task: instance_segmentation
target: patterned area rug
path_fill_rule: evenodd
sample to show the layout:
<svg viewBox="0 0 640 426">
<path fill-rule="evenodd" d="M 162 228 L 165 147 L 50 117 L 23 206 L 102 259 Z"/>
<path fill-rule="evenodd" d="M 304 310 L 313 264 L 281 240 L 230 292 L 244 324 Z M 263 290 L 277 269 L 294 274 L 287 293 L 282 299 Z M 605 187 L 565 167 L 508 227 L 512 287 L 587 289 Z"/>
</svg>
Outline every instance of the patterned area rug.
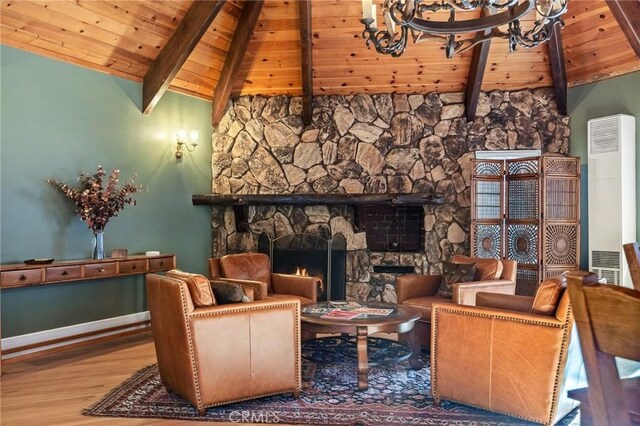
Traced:
<svg viewBox="0 0 640 426">
<path fill-rule="evenodd" d="M 403 357 L 402 348 L 387 347 L 379 342 L 373 343 L 381 348 L 381 363 L 386 359 L 388 363 L 370 368 L 368 391 L 357 391 L 357 378 L 355 365 L 344 359 L 339 363 L 331 363 L 332 359 L 318 360 L 318 353 L 322 346 L 331 346 L 337 343 L 331 340 L 321 340 L 312 345 L 304 344 L 303 349 L 304 358 L 302 372 L 303 380 L 301 396 L 297 401 L 289 395 L 276 396 L 208 409 L 205 416 L 200 416 L 192 406 L 180 397 L 167 393 L 160 380 L 157 365 L 151 365 L 141 370 L 109 393 L 91 408 L 84 410 L 83 414 L 95 416 L 180 419 L 218 422 L 327 425 L 383 425 L 387 426 L 414 425 L 532 425 L 529 422 L 445 401 L 438 407 L 434 406 L 430 394 L 430 368 L 413 371 L 406 362 L 388 362 L 397 348 L 399 358 Z M 576 409 L 558 424 L 563 425 L 575 424 Z M 425 364 L 429 365 L 428 353 L 420 354 Z"/>
</svg>

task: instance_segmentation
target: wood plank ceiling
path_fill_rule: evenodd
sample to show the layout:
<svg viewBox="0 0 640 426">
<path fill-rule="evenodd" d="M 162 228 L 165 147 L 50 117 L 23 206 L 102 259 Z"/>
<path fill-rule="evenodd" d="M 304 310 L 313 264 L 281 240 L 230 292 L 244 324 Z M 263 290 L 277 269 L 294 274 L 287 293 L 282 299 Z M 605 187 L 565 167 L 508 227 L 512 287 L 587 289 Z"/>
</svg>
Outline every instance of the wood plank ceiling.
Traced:
<svg viewBox="0 0 640 426">
<path fill-rule="evenodd" d="M 113 0 L 109 1 L 87 0 L 1 0 L 1 40 L 3 44 L 138 81 L 142 80 L 193 4 L 193 0 L 159 1 Z M 435 40 L 409 45 L 401 58 L 385 57 L 366 47 L 361 35 L 361 0 L 313 0 L 311 7 L 313 78 L 313 95 L 322 94 L 444 92 L 465 90 L 471 68 L 473 49 L 451 59 L 445 57 L 443 45 Z M 265 0 L 245 55 L 231 83 L 231 94 L 302 95 L 300 8 L 297 0 Z M 564 18 L 566 24 L 561 33 L 568 86 L 573 86 L 639 70 L 640 60 L 604 0 L 569 0 L 569 9 Z M 209 27 L 170 83 L 168 89 L 211 100 L 221 75 L 244 4 L 239 0 L 227 0 Z M 510 55 L 506 40 L 493 40 L 488 50 L 486 68 L 481 83 L 482 90 L 531 88 L 553 86 L 548 45 L 528 50 L 522 48 Z M 627 0 L 607 0 L 615 3 Z"/>
</svg>

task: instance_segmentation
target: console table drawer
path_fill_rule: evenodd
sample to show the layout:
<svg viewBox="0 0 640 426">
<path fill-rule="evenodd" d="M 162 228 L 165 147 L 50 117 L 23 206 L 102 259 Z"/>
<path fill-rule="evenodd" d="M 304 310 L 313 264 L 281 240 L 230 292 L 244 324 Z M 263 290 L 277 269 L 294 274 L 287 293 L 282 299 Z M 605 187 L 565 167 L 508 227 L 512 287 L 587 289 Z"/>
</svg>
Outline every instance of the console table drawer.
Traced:
<svg viewBox="0 0 640 426">
<path fill-rule="evenodd" d="M 105 263 L 85 265 L 85 269 L 86 273 L 85 274 L 86 278 L 93 278 L 107 276 L 111 276 L 116 274 L 116 262 L 110 263 Z"/>
<path fill-rule="evenodd" d="M 120 261 L 119 273 L 121 274 L 138 273 L 146 271 L 146 260 L 132 260 L 130 261 Z"/>
<path fill-rule="evenodd" d="M 13 286 L 19 286 L 31 284 L 35 284 L 39 283 L 43 281 L 44 271 L 43 267 L 36 269 L 29 269 L 12 271 L 2 272 L 0 281 L 1 285 L 6 287 Z"/>
<path fill-rule="evenodd" d="M 81 278 L 81 273 L 82 269 L 80 265 L 70 266 L 52 267 L 46 268 L 46 281 L 60 281 L 76 279 Z"/>
<path fill-rule="evenodd" d="M 166 257 L 161 257 L 149 259 L 149 272 L 161 271 L 175 268 L 174 256 L 168 256 Z"/>
</svg>

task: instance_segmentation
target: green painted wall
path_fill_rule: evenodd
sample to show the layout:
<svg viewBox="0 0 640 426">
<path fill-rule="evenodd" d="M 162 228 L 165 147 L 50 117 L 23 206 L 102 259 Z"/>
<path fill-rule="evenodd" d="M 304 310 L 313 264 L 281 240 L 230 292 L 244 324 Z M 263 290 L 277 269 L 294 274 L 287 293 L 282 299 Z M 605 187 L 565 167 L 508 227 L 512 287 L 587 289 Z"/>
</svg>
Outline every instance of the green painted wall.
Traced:
<svg viewBox="0 0 640 426">
<path fill-rule="evenodd" d="M 150 116 L 141 114 L 141 84 L 1 46 L 0 51 L 0 185 L 0 262 L 17 263 L 29 258 L 53 257 L 61 260 L 91 257 L 92 233 L 73 213 L 73 205 L 45 181 L 54 178 L 73 184 L 79 171 L 93 172 L 100 163 L 108 172 L 119 167 L 123 181 L 137 172 L 136 182 L 147 186 L 149 190 L 137 196 L 138 206 L 126 206 L 119 216 L 111 220 L 105 230 L 105 247 L 108 254 L 112 248 L 126 248 L 133 254 L 153 250 L 176 254 L 179 268 L 204 274 L 211 243 L 210 209 L 190 204 L 193 193 L 209 193 L 211 189 L 211 150 L 210 103 L 167 91 Z M 6 337 L 138 312 L 146 309 L 143 276 L 128 278 L 5 290 L 1 292 L 2 337 Z M 201 144 L 178 165 L 174 156 L 176 131 L 181 128 L 199 130 Z"/>
<path fill-rule="evenodd" d="M 640 147 L 640 72 L 637 72 L 569 89 L 568 96 L 569 112 L 571 116 L 571 137 L 570 154 L 581 157 L 582 168 L 581 185 L 581 215 L 582 219 L 581 236 L 581 269 L 588 269 L 588 219 L 587 166 L 587 121 L 594 118 L 618 114 L 628 114 L 636 117 L 636 196 L 637 211 L 640 211 Z M 637 213 L 637 240 L 640 241 L 640 223 L 639 216 Z"/>
</svg>

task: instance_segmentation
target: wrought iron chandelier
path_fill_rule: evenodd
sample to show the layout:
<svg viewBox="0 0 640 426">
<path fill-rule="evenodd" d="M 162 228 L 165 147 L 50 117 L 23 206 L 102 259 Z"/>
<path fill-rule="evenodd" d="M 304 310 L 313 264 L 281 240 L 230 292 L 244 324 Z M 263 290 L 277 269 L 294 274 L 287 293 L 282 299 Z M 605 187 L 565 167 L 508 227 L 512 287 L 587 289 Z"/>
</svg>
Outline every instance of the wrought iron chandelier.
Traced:
<svg viewBox="0 0 640 426">
<path fill-rule="evenodd" d="M 510 52 L 514 51 L 518 45 L 528 48 L 534 47 L 550 39 L 554 24 L 565 25 L 560 16 L 566 12 L 568 0 L 442 0 L 438 2 L 428 3 L 423 0 L 385 0 L 382 7 L 385 29 L 377 29 L 376 7 L 371 0 L 362 0 L 364 29 L 363 34 L 368 47 L 373 45 L 377 52 L 395 57 L 400 57 L 406 48 L 410 34 L 415 43 L 430 39 L 444 40 L 446 56 L 451 59 L 454 54 L 464 52 L 477 44 L 492 38 L 508 39 Z M 535 9 L 536 18 L 531 29 L 524 30 L 521 26 L 520 19 Z M 482 10 L 481 17 L 470 19 L 456 20 L 456 12 Z M 430 20 L 444 14 L 435 15 L 440 11 L 448 12 L 448 20 Z"/>
</svg>

